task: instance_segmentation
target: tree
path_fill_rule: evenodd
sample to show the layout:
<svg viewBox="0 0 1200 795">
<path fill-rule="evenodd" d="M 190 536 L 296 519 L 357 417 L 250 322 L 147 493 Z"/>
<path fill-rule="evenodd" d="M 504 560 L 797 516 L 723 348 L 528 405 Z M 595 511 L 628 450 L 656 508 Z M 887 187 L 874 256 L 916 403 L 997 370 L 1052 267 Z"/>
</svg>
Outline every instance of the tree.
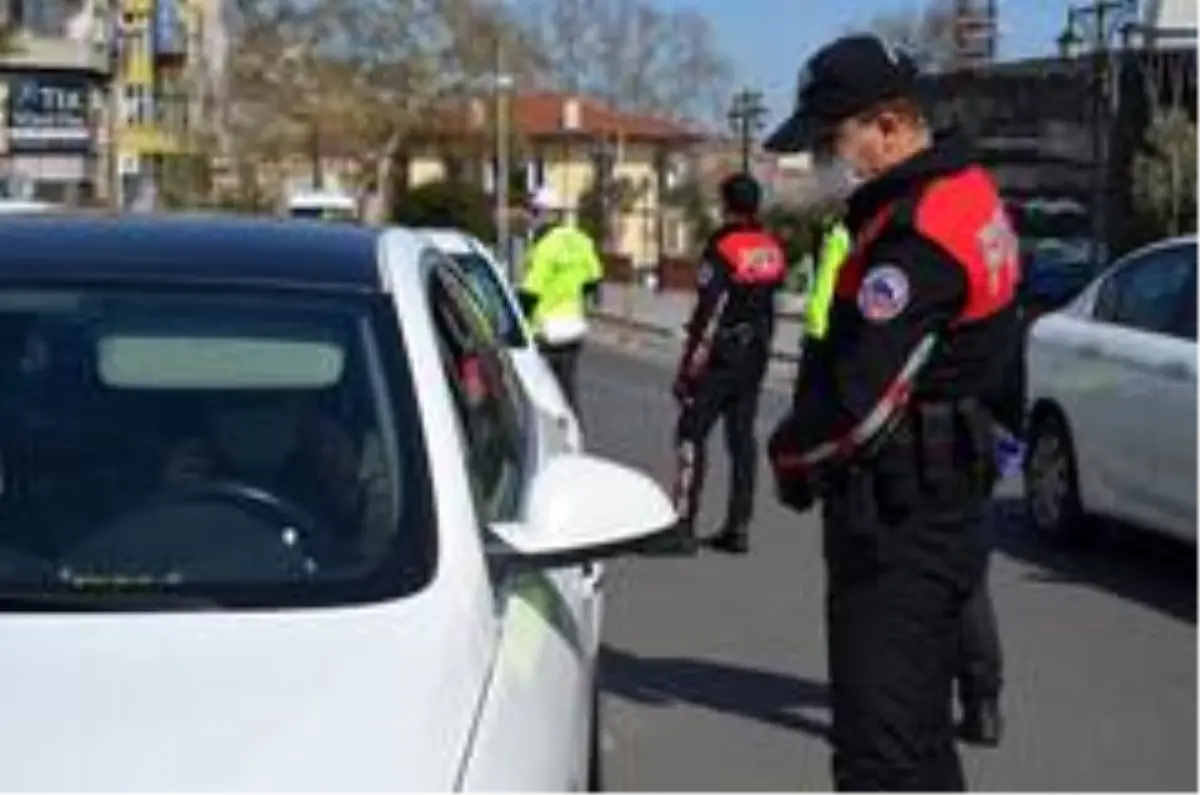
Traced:
<svg viewBox="0 0 1200 795">
<path fill-rule="evenodd" d="M 952 66 L 956 58 L 957 49 L 955 40 L 956 16 L 953 0 L 930 0 L 925 6 L 874 15 L 866 25 L 866 29 L 898 49 L 908 53 L 922 71 L 939 71 Z"/>
<path fill-rule="evenodd" d="M 478 42 L 511 38 L 510 27 L 492 6 L 477 0 L 299 0 L 240 0 L 239 21 L 230 72 L 235 92 L 231 124 L 248 155 L 268 158 L 284 153 L 311 152 L 314 180 L 320 180 L 321 154 L 327 141 L 337 141 L 340 151 L 355 160 L 361 197 L 375 200 L 368 207 L 375 220 L 387 217 L 394 166 L 406 138 L 445 98 L 462 97 L 478 88 L 479 77 L 491 69 L 491 62 Z"/>
<path fill-rule="evenodd" d="M 679 210 L 687 227 L 690 240 L 697 246 L 707 239 L 717 229 L 717 221 L 713 212 L 713 197 L 708 194 L 700 180 L 693 176 L 663 194 L 663 206 Z"/>
<path fill-rule="evenodd" d="M 543 81 L 569 91 L 601 97 L 614 108 L 680 119 L 713 120 L 724 114 L 733 68 L 718 46 L 716 34 L 710 22 L 699 13 L 683 10 L 663 10 L 644 0 L 523 0 L 517 5 L 516 18 L 537 56 Z"/>
<path fill-rule="evenodd" d="M 490 242 L 496 240 L 495 222 L 490 197 L 477 186 L 468 183 L 448 181 L 435 181 L 418 186 L 407 193 L 404 205 L 395 212 L 393 219 L 397 223 L 418 227 L 450 227 L 462 229 L 469 232 L 481 240 Z"/>
<path fill-rule="evenodd" d="M 1197 151 L 1197 127 L 1182 108 L 1173 107 L 1158 111 L 1147 130 L 1144 150 L 1135 155 L 1133 165 L 1133 191 L 1136 210 L 1148 223 L 1150 236 L 1155 238 L 1195 231 L 1197 203 L 1196 187 Z"/>
</svg>

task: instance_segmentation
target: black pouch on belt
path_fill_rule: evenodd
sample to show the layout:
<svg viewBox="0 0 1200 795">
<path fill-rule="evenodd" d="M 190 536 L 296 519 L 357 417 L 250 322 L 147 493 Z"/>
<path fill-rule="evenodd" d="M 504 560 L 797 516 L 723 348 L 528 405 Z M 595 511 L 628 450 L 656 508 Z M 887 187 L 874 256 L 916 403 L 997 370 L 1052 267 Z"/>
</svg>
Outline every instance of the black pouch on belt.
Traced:
<svg viewBox="0 0 1200 795">
<path fill-rule="evenodd" d="M 959 413 L 968 445 L 969 465 L 974 477 L 974 485 L 983 494 L 989 494 L 994 486 L 999 474 L 995 458 L 995 424 L 991 412 L 977 400 L 968 400 L 961 403 Z"/>
<path fill-rule="evenodd" d="M 958 438 L 955 406 L 948 402 L 927 402 L 919 404 L 915 412 L 917 427 L 917 456 L 922 490 L 930 497 L 934 505 L 945 504 L 952 501 L 961 488 L 962 478 L 959 468 L 962 463 L 957 453 Z"/>
<path fill-rule="evenodd" d="M 869 468 L 872 474 L 873 492 L 879 519 L 887 525 L 896 525 L 905 520 L 915 508 L 920 498 L 920 483 L 916 473 L 916 444 L 913 426 L 909 420 L 903 418 L 889 430 L 887 439 L 872 452 Z"/>
</svg>

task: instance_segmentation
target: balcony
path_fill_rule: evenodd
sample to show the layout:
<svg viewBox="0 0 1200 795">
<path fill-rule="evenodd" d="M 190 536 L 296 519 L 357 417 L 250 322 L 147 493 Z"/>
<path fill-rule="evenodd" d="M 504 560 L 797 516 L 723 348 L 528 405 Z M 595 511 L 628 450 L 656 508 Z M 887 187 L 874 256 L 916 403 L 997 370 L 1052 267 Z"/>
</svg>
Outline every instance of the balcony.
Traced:
<svg viewBox="0 0 1200 795">
<path fill-rule="evenodd" d="M 21 34 L 16 37 L 13 49 L 0 59 L 7 70 L 31 69 L 74 70 L 106 75 L 111 71 L 112 63 L 108 47 L 104 45 L 97 46 L 93 43 L 62 38 Z"/>
</svg>

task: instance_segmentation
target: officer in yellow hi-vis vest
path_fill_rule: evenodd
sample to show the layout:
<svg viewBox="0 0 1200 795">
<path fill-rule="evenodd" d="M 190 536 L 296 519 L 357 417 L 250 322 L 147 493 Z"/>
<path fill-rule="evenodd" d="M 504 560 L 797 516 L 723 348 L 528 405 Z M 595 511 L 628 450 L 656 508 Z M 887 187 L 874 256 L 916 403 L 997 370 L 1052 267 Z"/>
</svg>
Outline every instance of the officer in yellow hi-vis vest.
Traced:
<svg viewBox="0 0 1200 795">
<path fill-rule="evenodd" d="M 530 209 L 535 227 L 535 238 L 527 255 L 525 273 L 519 291 L 520 300 L 541 349 L 556 375 L 566 397 L 578 414 L 579 408 L 575 383 L 578 358 L 587 329 L 587 306 L 597 300 L 603 269 L 595 244 L 587 233 L 561 218 L 552 194 L 544 187 L 531 198 Z"/>
</svg>

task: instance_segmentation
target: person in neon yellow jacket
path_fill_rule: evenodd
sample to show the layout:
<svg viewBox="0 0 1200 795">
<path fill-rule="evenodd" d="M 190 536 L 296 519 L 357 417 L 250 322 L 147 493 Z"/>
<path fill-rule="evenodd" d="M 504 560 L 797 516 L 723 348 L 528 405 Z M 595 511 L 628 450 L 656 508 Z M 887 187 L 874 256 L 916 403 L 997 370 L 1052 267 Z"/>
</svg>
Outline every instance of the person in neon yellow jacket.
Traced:
<svg viewBox="0 0 1200 795">
<path fill-rule="evenodd" d="M 578 359 L 587 330 L 587 309 L 597 301 L 603 268 L 595 243 L 586 232 L 561 219 L 551 192 L 544 189 L 534 195 L 529 205 L 538 229 L 527 254 L 524 275 L 519 290 L 520 300 L 534 334 L 570 403 L 578 413 L 576 378 Z"/>
</svg>

